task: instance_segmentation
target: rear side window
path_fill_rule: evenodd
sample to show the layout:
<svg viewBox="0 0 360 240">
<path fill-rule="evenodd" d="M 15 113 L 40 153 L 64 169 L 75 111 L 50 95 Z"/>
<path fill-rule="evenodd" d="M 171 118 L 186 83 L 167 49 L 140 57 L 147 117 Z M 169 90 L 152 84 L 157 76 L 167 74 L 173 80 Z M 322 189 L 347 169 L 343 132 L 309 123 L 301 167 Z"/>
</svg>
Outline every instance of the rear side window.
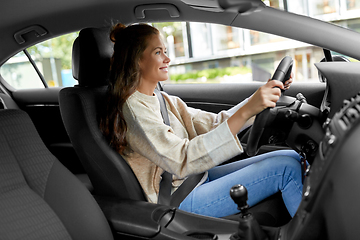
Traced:
<svg viewBox="0 0 360 240">
<path fill-rule="evenodd" d="M 71 66 L 72 46 L 74 41 L 78 35 L 77 32 L 60 36 L 38 44 L 26 49 L 9 59 L 0 69 L 0 73 L 2 77 L 9 85 L 15 89 L 43 88 L 50 87 L 59 87 L 72 86 L 76 84 L 76 80 L 72 76 Z"/>
<path fill-rule="evenodd" d="M 26 56 L 22 51 L 10 59 L 2 66 L 1 65 L 0 71 L 1 75 L 9 85 L 16 89 L 37 88 L 44 88 L 44 85 L 35 69 Z"/>
</svg>

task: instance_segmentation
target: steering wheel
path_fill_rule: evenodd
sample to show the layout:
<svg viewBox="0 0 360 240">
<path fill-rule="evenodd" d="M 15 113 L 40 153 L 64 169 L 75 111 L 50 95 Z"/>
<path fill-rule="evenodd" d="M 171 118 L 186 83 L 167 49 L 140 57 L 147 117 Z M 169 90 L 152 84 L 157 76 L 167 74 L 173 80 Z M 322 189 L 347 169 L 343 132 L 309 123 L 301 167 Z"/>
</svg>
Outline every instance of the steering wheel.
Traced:
<svg viewBox="0 0 360 240">
<path fill-rule="evenodd" d="M 249 132 L 249 135 L 247 143 L 246 152 L 248 156 L 252 156 L 256 155 L 260 147 L 260 140 L 266 127 L 268 127 L 274 120 L 276 113 L 272 108 L 268 108 L 257 114 L 254 122 Z M 293 61 L 291 57 L 287 56 L 282 59 L 275 72 L 271 80 L 279 80 L 284 84 L 290 77 L 293 65 Z"/>
</svg>

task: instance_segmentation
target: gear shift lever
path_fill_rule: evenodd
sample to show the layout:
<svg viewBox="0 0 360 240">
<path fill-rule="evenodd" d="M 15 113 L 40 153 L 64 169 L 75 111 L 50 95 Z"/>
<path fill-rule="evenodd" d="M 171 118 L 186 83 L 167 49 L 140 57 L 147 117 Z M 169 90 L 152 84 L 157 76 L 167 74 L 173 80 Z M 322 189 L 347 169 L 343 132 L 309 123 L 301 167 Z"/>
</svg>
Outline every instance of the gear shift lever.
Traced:
<svg viewBox="0 0 360 240">
<path fill-rule="evenodd" d="M 247 190 L 243 185 L 239 184 L 234 186 L 233 186 L 230 191 L 230 195 L 233 200 L 238 206 L 238 210 L 240 210 L 244 216 L 245 215 L 246 215 L 249 207 L 247 203 L 248 198 L 248 194 Z"/>
<path fill-rule="evenodd" d="M 246 188 L 242 185 L 239 184 L 232 187 L 230 191 L 230 195 L 234 202 L 238 205 L 238 209 L 241 211 L 239 220 L 239 224 L 238 231 L 231 236 L 229 240 L 264 240 L 268 238 L 261 228 L 257 221 L 253 218 L 252 214 L 248 210 L 249 206 L 247 203 L 248 197 L 248 193 Z"/>
</svg>

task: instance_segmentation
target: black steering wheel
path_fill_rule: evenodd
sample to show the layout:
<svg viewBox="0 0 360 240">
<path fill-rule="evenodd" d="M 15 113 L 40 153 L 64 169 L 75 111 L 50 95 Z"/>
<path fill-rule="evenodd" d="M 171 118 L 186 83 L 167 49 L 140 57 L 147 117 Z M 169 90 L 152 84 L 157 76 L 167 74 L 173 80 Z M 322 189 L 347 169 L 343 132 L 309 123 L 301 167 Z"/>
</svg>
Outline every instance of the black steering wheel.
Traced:
<svg viewBox="0 0 360 240">
<path fill-rule="evenodd" d="M 252 156 L 256 155 L 260 147 L 260 140 L 266 127 L 268 127 L 274 120 L 277 112 L 272 111 L 272 108 L 268 108 L 257 114 L 254 122 L 249 132 L 249 135 L 247 143 L 246 152 L 248 156 Z M 271 80 L 278 80 L 284 83 L 289 79 L 292 71 L 293 61 L 291 57 L 287 56 L 282 59 L 275 72 Z"/>
</svg>

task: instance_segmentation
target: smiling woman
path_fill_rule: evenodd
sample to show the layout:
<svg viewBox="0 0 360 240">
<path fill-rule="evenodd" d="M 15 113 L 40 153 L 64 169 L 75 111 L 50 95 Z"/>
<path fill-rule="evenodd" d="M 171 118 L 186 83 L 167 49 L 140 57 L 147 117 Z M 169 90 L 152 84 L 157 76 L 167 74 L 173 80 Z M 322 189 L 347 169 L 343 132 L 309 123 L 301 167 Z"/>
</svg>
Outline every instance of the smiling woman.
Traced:
<svg viewBox="0 0 360 240">
<path fill-rule="evenodd" d="M 140 63 L 144 51 L 148 49 L 148 46 L 149 38 L 158 35 L 159 33 L 157 29 L 146 24 L 133 25 L 128 27 L 120 23 L 113 27 L 110 38 L 114 43 L 114 52 L 111 61 L 109 89 L 109 103 L 107 106 L 107 117 L 101 121 L 101 126 L 108 141 L 112 147 L 122 153 L 127 145 L 125 137 L 126 131 L 126 123 L 122 112 L 117 109 L 121 109 L 129 96 L 134 93 L 136 89 L 140 86 L 140 79 L 142 75 Z M 149 50 L 150 57 L 158 58 L 157 52 L 153 49 L 159 45 L 153 46 L 152 47 L 151 51 Z M 160 66 L 156 66 L 155 70 L 152 68 L 158 75 Z M 119 124 L 114 124 L 114 122 L 119 122 Z M 145 75 L 146 79 L 148 76 L 146 73 Z"/>
<path fill-rule="evenodd" d="M 121 24 L 117 24 L 110 35 L 115 43 L 111 66 L 111 72 L 109 81 L 107 110 L 102 117 L 100 126 L 109 143 L 121 154 L 131 167 L 142 187 L 149 202 L 163 204 L 160 180 L 165 179 L 164 172 L 173 175 L 168 181 L 174 195 L 190 175 L 202 174 L 202 179 L 198 179 L 188 197 L 179 200 L 180 209 L 207 216 L 222 217 L 238 213 L 237 209 L 230 197 L 228 189 L 239 181 L 247 185 L 249 193 L 249 204 L 254 205 L 281 190 L 284 201 L 291 216 L 294 216 L 301 198 L 302 186 L 299 154 L 292 151 L 281 151 L 263 155 L 248 159 L 249 167 L 236 164 L 216 166 L 244 152 L 237 135 L 245 125 L 251 123 L 251 118 L 265 108 L 274 106 L 284 86 L 292 84 L 292 78 L 284 80 L 284 84 L 279 81 L 269 81 L 261 87 L 249 98 L 229 110 L 215 114 L 188 107 L 180 98 L 162 93 L 170 122 L 165 124 L 158 99 L 154 93 L 158 83 L 168 79 L 168 65 L 171 61 L 166 54 L 166 48 L 163 40 L 156 28 L 146 24 L 131 25 L 127 27 Z M 114 34 L 122 34 L 120 41 Z M 210 190 L 218 187 L 216 193 Z M 131 68 L 123 68 L 127 65 Z"/>
</svg>

